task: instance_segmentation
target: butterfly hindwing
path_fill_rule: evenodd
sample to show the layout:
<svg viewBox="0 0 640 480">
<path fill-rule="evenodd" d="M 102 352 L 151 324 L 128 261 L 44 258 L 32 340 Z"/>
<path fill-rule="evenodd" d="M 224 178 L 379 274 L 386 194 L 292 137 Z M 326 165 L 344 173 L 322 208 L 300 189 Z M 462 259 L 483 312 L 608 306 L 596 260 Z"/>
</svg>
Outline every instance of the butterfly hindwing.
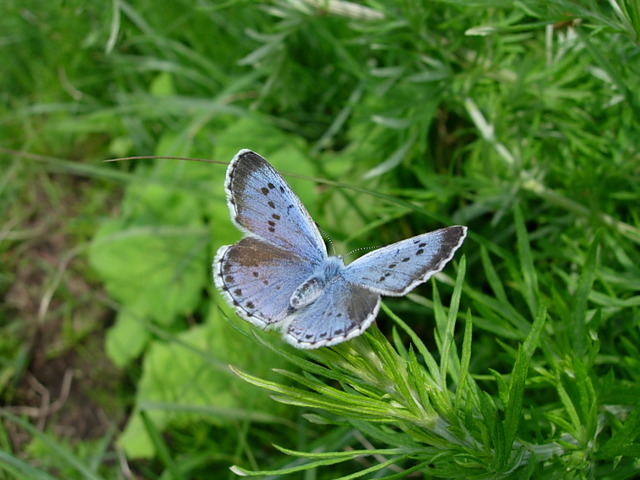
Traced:
<svg viewBox="0 0 640 480">
<path fill-rule="evenodd" d="M 349 281 L 359 284 L 381 295 L 396 296 L 404 295 L 421 283 L 425 282 L 434 274 L 441 271 L 461 245 L 466 235 L 466 226 L 452 226 L 413 237 L 375 250 L 359 258 L 346 267 L 345 275 Z"/>
<path fill-rule="evenodd" d="M 261 156 L 249 150 L 243 149 L 235 156 L 229 165 L 225 186 L 232 219 L 240 229 L 253 236 L 259 237 L 316 265 L 321 263 L 327 256 L 325 244 L 314 222 L 298 198 L 278 172 Z"/>
<path fill-rule="evenodd" d="M 291 296 L 294 290 L 312 274 L 314 267 L 295 254 L 253 237 L 246 237 L 234 245 L 221 247 L 218 251 L 213 265 L 215 283 L 239 315 L 256 325 L 263 326 L 277 323 L 287 316 Z"/>
<path fill-rule="evenodd" d="M 358 285 L 347 282 L 342 276 L 338 276 L 327 285 L 322 295 L 311 304 L 293 314 L 286 327 L 286 341 L 299 348 L 316 348 L 322 346 L 328 346 L 337 344 L 361 334 L 373 321 L 378 313 L 380 302 L 380 295 Z"/>
</svg>

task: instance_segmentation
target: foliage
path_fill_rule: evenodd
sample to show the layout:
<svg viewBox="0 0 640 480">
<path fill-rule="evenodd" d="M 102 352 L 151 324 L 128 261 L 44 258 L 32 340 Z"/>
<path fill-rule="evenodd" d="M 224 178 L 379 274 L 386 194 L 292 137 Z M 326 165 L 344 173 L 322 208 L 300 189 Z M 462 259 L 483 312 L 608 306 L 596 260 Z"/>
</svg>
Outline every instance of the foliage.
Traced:
<svg viewBox="0 0 640 480">
<path fill-rule="evenodd" d="M 104 335 L 105 354 L 126 376 L 115 393 L 103 386 L 103 394 L 125 407 L 98 440 L 64 438 L 54 426 L 39 430 L 12 408 L 1 410 L 0 453 L 4 478 L 122 478 L 114 454 L 144 478 L 231 478 L 240 475 L 330 478 L 404 478 L 413 472 L 425 478 L 634 478 L 640 455 L 640 296 L 640 244 L 639 59 L 640 11 L 634 2 L 434 2 L 242 1 L 117 2 L 7 2 L 2 23 L 5 76 L 0 77 L 0 148 L 22 152 L 1 157 L 0 209 L 8 214 L 2 221 L 0 291 L 8 306 L 0 308 L 2 405 L 14 406 L 37 355 L 31 347 L 32 332 L 59 320 L 65 335 L 48 346 L 43 358 L 54 359 L 66 351 L 80 352 L 91 334 Z M 223 190 L 224 166 L 162 159 L 100 164 L 98 159 L 143 154 L 198 157 L 226 163 L 240 147 L 255 149 L 283 173 L 339 251 L 388 243 L 447 224 L 466 224 L 471 234 L 455 260 L 436 280 L 403 298 L 386 301 L 378 323 L 363 336 L 333 348 L 301 352 L 237 319 L 213 288 L 209 268 L 215 249 L 240 237 L 230 221 Z M 31 317 L 14 300 L 31 277 L 23 251 L 31 251 L 47 285 Z M 76 295 L 71 279 L 78 275 L 109 295 Z M 94 303 L 112 307 L 115 321 L 105 331 Z M 45 237 L 65 235 L 51 265 L 42 253 L 57 246 Z M 16 428 L 30 438 L 22 447 L 9 440 Z M 31 225 L 45 218 L 46 236 Z M 73 184 L 78 177 L 88 179 L 86 190 Z"/>
</svg>

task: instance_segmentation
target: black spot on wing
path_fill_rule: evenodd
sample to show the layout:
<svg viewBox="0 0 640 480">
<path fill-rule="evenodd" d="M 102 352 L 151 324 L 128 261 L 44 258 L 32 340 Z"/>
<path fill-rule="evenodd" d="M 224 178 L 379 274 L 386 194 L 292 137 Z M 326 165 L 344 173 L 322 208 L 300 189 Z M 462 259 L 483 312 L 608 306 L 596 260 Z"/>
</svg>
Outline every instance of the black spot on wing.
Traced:
<svg viewBox="0 0 640 480">
<path fill-rule="evenodd" d="M 391 273 L 389 272 L 387 272 L 383 275 L 382 275 L 378 281 L 381 282 L 385 281 L 387 278 L 391 276 Z"/>
</svg>

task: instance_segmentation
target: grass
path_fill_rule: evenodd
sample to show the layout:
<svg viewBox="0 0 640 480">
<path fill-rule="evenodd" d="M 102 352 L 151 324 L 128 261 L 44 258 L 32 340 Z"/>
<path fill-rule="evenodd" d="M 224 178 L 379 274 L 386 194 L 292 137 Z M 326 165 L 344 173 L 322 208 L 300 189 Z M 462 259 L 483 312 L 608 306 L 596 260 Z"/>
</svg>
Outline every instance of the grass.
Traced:
<svg viewBox="0 0 640 480">
<path fill-rule="evenodd" d="M 0 362 L 0 478 L 236 478 L 237 474 L 277 478 L 636 478 L 640 470 L 640 351 L 640 252 L 639 54 L 640 10 L 635 2 L 365 2 L 272 1 L 186 2 L 176 0 L 159 5 L 149 2 L 6 2 L 1 25 L 0 130 Z M 300 352 L 283 344 L 276 334 L 258 331 L 232 314 L 215 290 L 208 271 L 216 248 L 240 238 L 229 219 L 223 188 L 224 165 L 164 160 L 103 163 L 103 159 L 135 155 L 189 156 L 226 163 L 239 148 L 253 148 L 281 170 L 340 253 L 391 242 L 446 225 L 465 224 L 471 233 L 453 261 L 438 278 L 400 299 L 387 299 L 377 322 L 364 336 L 330 349 Z"/>
</svg>

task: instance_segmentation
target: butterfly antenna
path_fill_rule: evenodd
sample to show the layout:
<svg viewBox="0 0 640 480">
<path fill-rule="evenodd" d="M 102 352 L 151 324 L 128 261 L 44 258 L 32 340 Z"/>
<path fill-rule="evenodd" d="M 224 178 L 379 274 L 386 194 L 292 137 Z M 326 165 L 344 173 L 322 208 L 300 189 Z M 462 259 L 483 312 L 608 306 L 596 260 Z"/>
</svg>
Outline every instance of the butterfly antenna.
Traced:
<svg viewBox="0 0 640 480">
<path fill-rule="evenodd" d="M 321 233 L 322 235 L 327 241 L 330 245 L 334 255 L 338 255 L 334 244 L 332 240 L 328 234 L 319 226 L 317 222 L 314 222 L 316 226 Z"/>
<path fill-rule="evenodd" d="M 342 258 L 344 258 L 356 252 L 364 250 L 371 250 L 380 248 L 386 245 L 380 245 L 378 246 L 371 246 L 361 247 L 353 250 L 344 255 Z"/>
</svg>

